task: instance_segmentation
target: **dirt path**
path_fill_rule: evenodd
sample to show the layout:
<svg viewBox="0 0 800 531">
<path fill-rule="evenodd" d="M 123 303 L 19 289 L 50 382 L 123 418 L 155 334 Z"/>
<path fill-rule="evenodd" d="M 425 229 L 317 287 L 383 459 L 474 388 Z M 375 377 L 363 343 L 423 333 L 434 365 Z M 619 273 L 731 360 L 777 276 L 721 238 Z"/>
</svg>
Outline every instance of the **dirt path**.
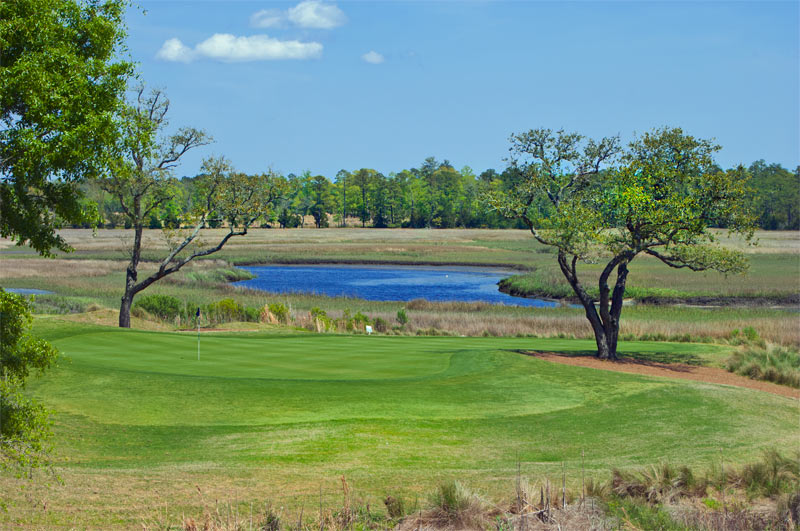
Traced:
<svg viewBox="0 0 800 531">
<path fill-rule="evenodd" d="M 698 381 L 702 382 L 735 386 L 758 390 L 795 399 L 800 399 L 800 389 L 752 379 L 732 373 L 720 368 L 695 366 L 682 364 L 670 364 L 641 360 L 625 359 L 614 362 L 600 360 L 592 357 L 572 356 L 544 352 L 522 351 L 523 354 L 549 361 L 569 365 L 636 374 Z"/>
</svg>

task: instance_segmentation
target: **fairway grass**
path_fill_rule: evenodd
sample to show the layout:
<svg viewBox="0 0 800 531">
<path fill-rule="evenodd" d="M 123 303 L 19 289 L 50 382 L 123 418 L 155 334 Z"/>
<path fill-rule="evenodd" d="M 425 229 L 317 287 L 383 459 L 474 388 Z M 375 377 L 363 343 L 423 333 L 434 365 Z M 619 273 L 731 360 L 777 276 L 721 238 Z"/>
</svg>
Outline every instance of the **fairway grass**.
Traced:
<svg viewBox="0 0 800 531">
<path fill-rule="evenodd" d="M 201 360 L 197 362 L 197 339 L 193 334 L 133 331 L 47 319 L 38 321 L 36 332 L 52 341 L 64 353 L 58 367 L 29 385 L 30 392 L 55 411 L 55 467 L 66 483 L 49 487 L 39 484 L 20 494 L 12 480 L 3 479 L 2 490 L 11 493 L 9 510 L 0 520 L 34 525 L 133 526 L 159 518 L 171 523 L 215 499 L 243 504 L 270 502 L 289 511 L 318 504 L 320 488 L 324 503 L 337 503 L 336 481 L 344 473 L 359 498 L 379 508 L 381 497 L 394 492 L 420 497 L 444 480 L 459 479 L 489 495 L 510 491 L 518 461 L 523 475 L 560 477 L 563 462 L 571 484 L 578 482 L 584 466 L 587 475 L 606 478 L 611 467 L 628 467 L 664 461 L 706 467 L 718 462 L 738 463 L 753 459 L 764 447 L 791 448 L 798 446 L 798 401 L 761 392 L 703 383 L 648 377 L 554 364 L 516 353 L 517 349 L 568 352 L 592 351 L 592 341 L 559 339 L 368 336 L 264 333 L 204 334 L 201 339 Z M 625 341 L 621 353 L 656 359 L 714 359 L 727 355 L 725 346 Z"/>
</svg>

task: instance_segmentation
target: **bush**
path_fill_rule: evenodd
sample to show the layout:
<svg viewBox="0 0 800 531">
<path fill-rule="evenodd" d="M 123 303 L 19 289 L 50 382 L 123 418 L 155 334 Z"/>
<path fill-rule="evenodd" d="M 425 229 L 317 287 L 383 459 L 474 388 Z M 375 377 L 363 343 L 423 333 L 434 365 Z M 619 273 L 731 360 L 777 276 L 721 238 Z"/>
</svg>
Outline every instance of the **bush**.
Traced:
<svg viewBox="0 0 800 531">
<path fill-rule="evenodd" d="M 370 324 L 371 322 L 370 318 L 359 311 L 352 318 L 354 322 L 359 324 L 366 325 Z"/>
<path fill-rule="evenodd" d="M 134 304 L 134 308 L 139 308 L 156 317 L 163 320 L 172 320 L 183 314 L 184 304 L 180 299 L 167 295 L 146 295 L 137 298 Z"/>
<path fill-rule="evenodd" d="M 335 328 L 335 324 L 325 311 L 317 307 L 315 307 L 310 310 L 310 314 L 312 322 L 311 325 L 314 331 L 323 332 L 331 330 Z"/>
<path fill-rule="evenodd" d="M 390 326 L 389 322 L 379 317 L 374 320 L 374 327 L 377 332 L 384 333 L 390 330 Z"/>
<path fill-rule="evenodd" d="M 209 304 L 206 309 L 207 314 L 210 320 L 217 323 L 237 321 L 245 320 L 247 316 L 245 308 L 233 299 L 228 298 Z"/>
<path fill-rule="evenodd" d="M 402 326 L 405 326 L 408 322 L 408 317 L 405 308 L 401 308 L 397 313 L 397 319 L 398 323 Z"/>
<path fill-rule="evenodd" d="M 248 322 L 259 322 L 261 313 L 261 309 L 256 307 L 247 307 L 245 310 L 245 320 Z"/>
<path fill-rule="evenodd" d="M 273 303 L 268 305 L 268 310 L 275 318 L 279 323 L 284 324 L 288 324 L 289 320 L 289 310 L 288 306 L 284 304 L 279 302 L 280 303 Z"/>
</svg>

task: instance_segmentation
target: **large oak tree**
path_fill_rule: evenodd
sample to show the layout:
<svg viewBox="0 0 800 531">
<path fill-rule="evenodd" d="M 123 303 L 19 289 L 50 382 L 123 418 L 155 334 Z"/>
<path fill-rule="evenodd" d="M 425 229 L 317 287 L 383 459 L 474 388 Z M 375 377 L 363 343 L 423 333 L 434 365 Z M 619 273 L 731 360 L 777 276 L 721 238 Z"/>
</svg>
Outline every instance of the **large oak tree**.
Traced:
<svg viewBox="0 0 800 531">
<path fill-rule="evenodd" d="M 616 359 L 623 301 L 630 265 L 639 255 L 647 255 L 673 268 L 686 268 L 694 271 L 715 270 L 726 274 L 745 272 L 747 265 L 743 254 L 717 245 L 712 227 L 724 227 L 750 238 L 754 225 L 749 208 L 746 171 L 742 168 L 722 172 L 714 163 L 713 154 L 720 148 L 712 142 L 687 135 L 680 128 L 663 128 L 646 133 L 621 150 L 617 137 L 589 140 L 578 134 L 546 129 L 537 129 L 511 136 L 510 165 L 520 176 L 519 182 L 507 192 L 489 194 L 490 204 L 505 215 L 523 220 L 537 241 L 556 249 L 559 268 L 583 307 L 595 336 L 598 358 Z M 590 294 L 577 268 L 584 262 L 605 264 L 598 278 L 597 297 Z"/>
<path fill-rule="evenodd" d="M 50 256 L 53 249 L 69 250 L 69 245 L 55 232 L 61 222 L 79 223 L 93 217 L 90 209 L 85 208 L 77 183 L 97 175 L 106 168 L 116 145 L 117 130 L 115 120 L 132 67 L 131 63 L 119 58 L 125 36 L 122 20 L 126 2 L 118 0 L 0 0 L 0 235 L 30 246 L 41 255 Z M 46 448 L 44 442 L 50 433 L 47 413 L 43 406 L 22 392 L 30 373 L 45 371 L 56 358 L 57 351 L 46 342 L 31 336 L 31 303 L 23 298 L 0 290 L 0 467 L 17 466 L 28 470 L 43 463 Z"/>
</svg>

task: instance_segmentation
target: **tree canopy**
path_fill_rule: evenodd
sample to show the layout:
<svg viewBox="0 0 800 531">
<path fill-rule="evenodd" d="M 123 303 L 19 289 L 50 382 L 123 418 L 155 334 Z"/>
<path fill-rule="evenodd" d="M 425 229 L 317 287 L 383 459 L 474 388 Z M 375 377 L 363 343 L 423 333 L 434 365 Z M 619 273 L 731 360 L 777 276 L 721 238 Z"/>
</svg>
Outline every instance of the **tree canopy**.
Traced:
<svg viewBox="0 0 800 531">
<path fill-rule="evenodd" d="M 117 132 L 115 116 L 132 70 L 132 64 L 118 57 L 124 46 L 125 33 L 122 18 L 126 4 L 125 0 L 15 0 L 0 2 L 0 183 L 0 235 L 14 239 L 19 244 L 28 244 L 41 254 L 48 255 L 53 248 L 66 250 L 70 247 L 55 231 L 61 222 L 82 223 L 97 218 L 89 203 L 82 202 L 80 192 L 74 183 L 99 175 L 107 167 Z"/>
<path fill-rule="evenodd" d="M 679 128 L 663 128 L 646 133 L 633 141 L 623 151 L 616 136 L 594 141 L 575 133 L 538 129 L 511 136 L 510 161 L 520 178 L 516 186 L 507 190 L 489 192 L 488 203 L 504 215 L 522 220 L 538 242 L 556 248 L 558 265 L 581 303 L 594 332 L 600 358 L 615 359 L 620 320 L 629 264 L 639 255 L 646 254 L 671 267 L 699 271 L 713 269 L 727 274 L 745 272 L 747 265 L 742 253 L 717 246 L 711 227 L 722 226 L 751 238 L 754 223 L 744 167 L 722 172 L 714 163 L 712 154 L 720 148 L 712 142 L 687 135 Z M 596 301 L 588 292 L 577 270 L 580 262 L 605 264 L 598 280 L 599 296 Z"/>
</svg>

